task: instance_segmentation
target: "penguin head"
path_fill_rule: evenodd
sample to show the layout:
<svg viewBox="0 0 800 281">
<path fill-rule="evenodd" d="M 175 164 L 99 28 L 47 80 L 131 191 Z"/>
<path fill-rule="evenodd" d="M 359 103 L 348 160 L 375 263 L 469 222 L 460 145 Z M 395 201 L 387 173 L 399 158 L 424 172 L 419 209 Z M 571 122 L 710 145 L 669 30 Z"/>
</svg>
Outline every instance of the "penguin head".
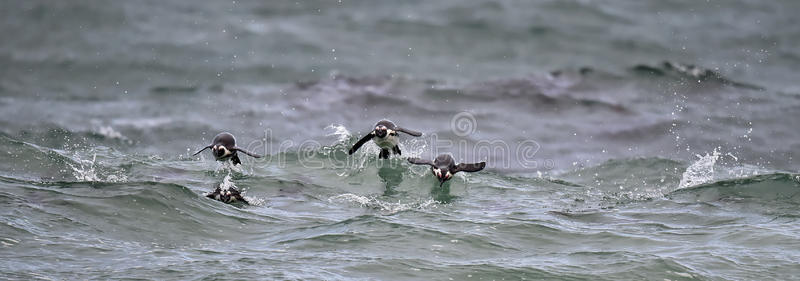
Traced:
<svg viewBox="0 0 800 281">
<path fill-rule="evenodd" d="M 223 202 L 230 203 L 236 202 L 240 200 L 242 198 L 239 191 L 235 189 L 231 188 L 225 190 L 220 192 L 220 196 Z"/>
<path fill-rule="evenodd" d="M 212 146 L 212 152 L 214 156 L 218 159 L 223 158 L 233 153 L 229 150 L 223 145 L 217 145 L 219 144 Z"/>
<path fill-rule="evenodd" d="M 220 192 L 221 201 L 228 203 L 229 203 L 236 200 L 235 196 L 233 196 L 232 192 L 229 190 L 224 190 Z"/>
<path fill-rule="evenodd" d="M 382 125 L 377 125 L 379 126 L 376 126 L 374 131 L 376 136 L 380 138 L 382 138 L 386 137 L 388 133 L 388 129 L 386 126 Z"/>
<path fill-rule="evenodd" d="M 432 171 L 437 178 L 440 183 L 440 188 L 443 184 L 443 183 L 451 179 L 453 175 L 448 167 L 432 167 Z"/>
</svg>

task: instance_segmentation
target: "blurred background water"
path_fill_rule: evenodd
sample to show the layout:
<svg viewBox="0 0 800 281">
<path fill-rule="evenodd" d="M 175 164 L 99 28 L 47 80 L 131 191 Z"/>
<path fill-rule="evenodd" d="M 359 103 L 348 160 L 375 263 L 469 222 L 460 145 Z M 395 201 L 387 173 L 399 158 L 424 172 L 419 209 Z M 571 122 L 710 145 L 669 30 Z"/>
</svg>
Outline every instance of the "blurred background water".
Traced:
<svg viewBox="0 0 800 281">
<path fill-rule="evenodd" d="M 800 150 L 800 88 L 795 81 L 800 63 L 799 1 L 346 1 L 248 2 L 236 1 L 4 1 L 0 2 L 0 154 L 0 269 L 3 279 L 373 279 L 390 280 L 609 279 L 767 279 L 798 279 L 800 179 L 796 151 Z M 383 117 L 425 134 L 422 138 L 402 137 L 403 156 L 429 157 L 450 152 L 459 162 L 488 161 L 487 170 L 457 177 L 441 188 L 425 168 L 410 166 L 400 157 L 380 161 L 372 143 L 350 157 L 345 151 Z M 268 156 L 259 160 L 243 157 L 243 167 L 232 170 L 206 155 L 190 156 L 223 130 L 236 135 L 240 145 Z M 251 205 L 227 205 L 202 196 L 221 184 L 243 190 Z"/>
</svg>

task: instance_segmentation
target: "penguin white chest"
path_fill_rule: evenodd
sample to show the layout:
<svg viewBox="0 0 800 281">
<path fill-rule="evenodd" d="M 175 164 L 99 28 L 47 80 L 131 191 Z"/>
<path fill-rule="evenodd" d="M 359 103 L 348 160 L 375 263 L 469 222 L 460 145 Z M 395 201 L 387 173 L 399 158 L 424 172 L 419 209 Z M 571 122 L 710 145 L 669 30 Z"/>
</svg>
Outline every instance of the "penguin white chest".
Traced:
<svg viewBox="0 0 800 281">
<path fill-rule="evenodd" d="M 397 135 L 392 135 L 390 134 L 383 138 L 376 137 L 373 140 L 377 146 L 378 146 L 382 149 L 391 149 L 399 143 L 399 139 L 398 139 Z"/>
</svg>

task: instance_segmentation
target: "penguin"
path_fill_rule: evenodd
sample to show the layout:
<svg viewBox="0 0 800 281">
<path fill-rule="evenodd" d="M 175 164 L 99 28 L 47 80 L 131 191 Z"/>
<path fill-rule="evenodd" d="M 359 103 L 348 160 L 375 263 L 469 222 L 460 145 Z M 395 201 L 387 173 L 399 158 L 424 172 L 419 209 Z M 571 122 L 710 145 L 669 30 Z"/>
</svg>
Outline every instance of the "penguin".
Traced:
<svg viewBox="0 0 800 281">
<path fill-rule="evenodd" d="M 398 137 L 398 132 L 402 132 L 411 136 L 418 137 L 422 135 L 422 133 L 404 128 L 398 127 L 392 122 L 388 120 L 381 120 L 375 125 L 374 130 L 357 141 L 355 145 L 349 150 L 348 154 L 351 155 L 368 141 L 373 140 L 375 143 L 381 150 L 379 158 L 384 159 L 388 159 L 390 154 L 390 148 L 393 154 L 402 155 L 398 145 L 399 140 Z"/>
<path fill-rule="evenodd" d="M 424 159 L 416 158 L 408 158 L 409 162 L 416 165 L 430 165 L 432 173 L 436 176 L 440 183 L 440 187 L 447 181 L 451 179 L 454 174 L 458 172 L 475 172 L 480 171 L 485 168 L 486 162 L 473 163 L 469 164 L 463 163 L 457 164 L 451 155 L 447 154 L 441 154 L 435 158 L 433 162 Z"/>
<path fill-rule="evenodd" d="M 220 187 L 217 187 L 214 191 L 205 195 L 207 197 L 219 201 L 226 203 L 230 203 L 241 202 L 248 204 L 248 202 L 244 198 L 239 191 L 232 187 L 230 187 L 224 190 Z"/>
<path fill-rule="evenodd" d="M 238 151 L 255 158 L 261 158 L 262 156 L 245 150 L 236 146 L 236 141 L 233 135 L 226 132 L 222 132 L 215 136 L 211 144 L 196 152 L 193 156 L 198 154 L 205 150 L 210 148 L 212 149 L 212 153 L 217 161 L 225 161 L 230 159 L 234 165 L 242 163 L 237 154 Z"/>
</svg>

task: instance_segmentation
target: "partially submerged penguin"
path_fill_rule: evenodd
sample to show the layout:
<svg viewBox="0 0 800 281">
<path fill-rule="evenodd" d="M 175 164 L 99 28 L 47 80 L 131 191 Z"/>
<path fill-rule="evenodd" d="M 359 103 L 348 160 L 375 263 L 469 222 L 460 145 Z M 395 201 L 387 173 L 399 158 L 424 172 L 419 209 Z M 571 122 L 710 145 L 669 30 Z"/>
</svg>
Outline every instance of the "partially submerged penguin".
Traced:
<svg viewBox="0 0 800 281">
<path fill-rule="evenodd" d="M 457 164 L 450 154 L 441 154 L 432 161 L 418 158 L 409 158 L 408 161 L 413 164 L 420 165 L 430 165 L 432 173 L 436 176 L 440 183 L 440 187 L 445 183 L 443 182 L 450 180 L 455 173 L 460 172 L 476 172 L 485 168 L 487 162 L 473 163 L 469 164 L 463 163 Z"/>
<path fill-rule="evenodd" d="M 237 154 L 238 151 L 255 158 L 260 158 L 260 155 L 250 152 L 236 146 L 236 141 L 233 135 L 226 132 L 222 132 L 215 136 L 211 144 L 198 151 L 193 155 L 196 155 L 207 149 L 211 149 L 214 156 L 217 161 L 225 161 L 230 159 L 234 165 L 242 163 Z"/>
<path fill-rule="evenodd" d="M 224 189 L 220 188 L 222 187 L 217 187 L 214 191 L 205 195 L 206 197 L 226 203 L 231 203 L 240 202 L 245 204 L 249 204 L 244 198 L 239 191 L 232 187 Z"/>
<path fill-rule="evenodd" d="M 397 132 L 402 132 L 409 135 L 417 137 L 421 136 L 423 133 L 399 127 L 389 120 L 380 120 L 375 126 L 373 131 L 363 137 L 349 150 L 348 154 L 352 155 L 357 150 L 368 141 L 373 140 L 375 143 L 381 150 L 378 158 L 388 159 L 390 154 L 390 150 L 397 155 L 401 155 L 401 152 L 398 146 L 399 141 Z"/>
</svg>

